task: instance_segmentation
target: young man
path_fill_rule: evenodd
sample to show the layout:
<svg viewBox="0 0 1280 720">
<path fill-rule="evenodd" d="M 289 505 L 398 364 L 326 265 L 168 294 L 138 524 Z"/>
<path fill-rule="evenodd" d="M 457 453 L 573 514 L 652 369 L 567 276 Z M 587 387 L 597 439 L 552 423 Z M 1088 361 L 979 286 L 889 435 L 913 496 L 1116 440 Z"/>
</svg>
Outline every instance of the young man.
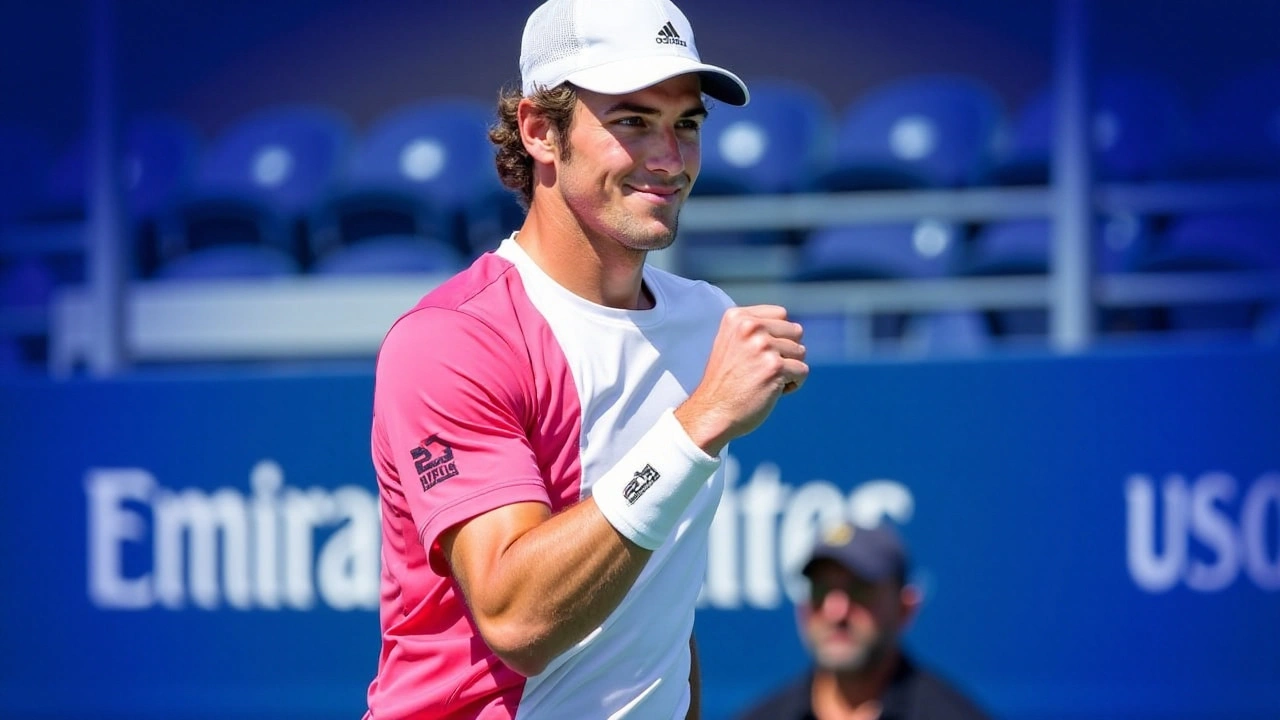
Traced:
<svg viewBox="0 0 1280 720">
<path fill-rule="evenodd" d="M 907 556 L 900 536 L 887 524 L 869 530 L 843 524 L 826 532 L 815 547 L 803 571 L 810 581 L 810 599 L 796 608 L 802 638 L 813 659 L 814 667 L 809 673 L 762 700 L 742 714 L 739 720 L 985 720 L 985 714 L 950 684 L 912 662 L 900 645 L 900 637 L 920 605 L 919 590 L 906 582 Z"/>
<path fill-rule="evenodd" d="M 383 524 L 382 649 L 367 718 L 539 719 L 696 718 L 700 699 L 692 620 L 706 561 L 708 529 L 723 489 L 721 462 L 727 443 L 763 423 L 781 396 L 800 387 L 808 375 L 799 327 L 777 306 L 735 307 L 719 289 L 646 266 L 646 253 L 673 243 L 679 211 L 699 170 L 699 127 L 707 113 L 702 95 L 740 106 L 748 90 L 735 75 L 700 61 L 686 17 L 666 0 L 550 0 L 530 15 L 521 46 L 522 89 L 503 96 L 494 130 L 499 174 L 529 207 L 522 229 L 426 297 L 391 328 L 378 355 L 371 448 L 380 486 Z"/>
</svg>

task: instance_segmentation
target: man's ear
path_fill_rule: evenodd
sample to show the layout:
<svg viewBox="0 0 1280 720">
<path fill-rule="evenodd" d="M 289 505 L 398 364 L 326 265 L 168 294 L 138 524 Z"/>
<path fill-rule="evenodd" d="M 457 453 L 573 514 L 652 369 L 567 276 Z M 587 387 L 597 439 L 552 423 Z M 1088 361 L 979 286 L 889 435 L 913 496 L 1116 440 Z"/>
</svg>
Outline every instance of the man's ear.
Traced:
<svg viewBox="0 0 1280 720">
<path fill-rule="evenodd" d="M 531 100 L 522 99 L 517 110 L 517 119 L 523 145 L 535 163 L 552 164 L 557 156 L 557 144 L 560 140 L 557 136 L 555 129 L 545 115 L 537 110 Z"/>
<path fill-rule="evenodd" d="M 923 594 L 920 587 L 909 583 L 903 586 L 899 593 L 900 613 L 901 623 L 904 628 L 914 619 L 918 612 L 923 600 Z"/>
</svg>

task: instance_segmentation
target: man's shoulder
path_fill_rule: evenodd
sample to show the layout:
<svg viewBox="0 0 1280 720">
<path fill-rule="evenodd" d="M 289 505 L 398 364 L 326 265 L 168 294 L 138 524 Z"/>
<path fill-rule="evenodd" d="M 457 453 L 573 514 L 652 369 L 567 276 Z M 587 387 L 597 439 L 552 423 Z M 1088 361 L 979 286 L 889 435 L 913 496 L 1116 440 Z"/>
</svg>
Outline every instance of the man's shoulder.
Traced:
<svg viewBox="0 0 1280 720">
<path fill-rule="evenodd" d="M 736 720 L 804 720 L 811 717 L 811 690 L 812 676 L 806 673 L 751 704 L 736 716 Z"/>
<path fill-rule="evenodd" d="M 910 701 L 914 717 L 925 718 L 938 718 L 948 720 L 989 720 L 990 716 L 971 698 L 950 681 L 931 670 L 913 665 L 909 677 L 910 692 L 912 696 Z"/>
<path fill-rule="evenodd" d="M 514 278 L 519 275 L 513 272 L 514 266 L 510 261 L 494 253 L 485 253 L 479 257 L 468 267 L 455 274 L 423 296 L 413 310 L 429 307 L 456 309 L 466 304 L 474 302 L 476 298 L 495 291 L 509 292 L 508 285 L 502 281 L 508 278 Z"/>
<path fill-rule="evenodd" d="M 671 305 L 685 310 L 696 308 L 703 308 L 717 316 L 734 304 L 731 298 L 720 288 L 706 281 L 687 277 L 659 268 L 651 266 L 646 269 L 646 281 L 658 287 Z"/>
<path fill-rule="evenodd" d="M 390 326 L 383 339 L 379 356 L 403 351 L 415 356 L 421 354 L 423 339 L 429 339 L 435 354 L 450 348 L 463 353 L 473 352 L 477 343 L 493 349 L 516 345 L 520 322 L 513 322 L 520 313 L 518 306 L 529 304 L 522 300 L 518 277 L 509 261 L 489 253 L 480 257 L 469 267 L 457 273 L 426 294 L 412 307 L 400 315 Z"/>
<path fill-rule="evenodd" d="M 506 325 L 517 305 L 525 304 L 519 297 L 522 293 L 519 276 L 511 262 L 493 253 L 487 253 L 478 258 L 467 268 L 458 272 L 422 296 L 416 304 L 400 315 L 391 330 L 395 332 L 403 332 L 406 326 L 413 327 L 425 326 L 436 327 L 458 324 L 473 325 L 478 321 L 482 324 Z"/>
</svg>

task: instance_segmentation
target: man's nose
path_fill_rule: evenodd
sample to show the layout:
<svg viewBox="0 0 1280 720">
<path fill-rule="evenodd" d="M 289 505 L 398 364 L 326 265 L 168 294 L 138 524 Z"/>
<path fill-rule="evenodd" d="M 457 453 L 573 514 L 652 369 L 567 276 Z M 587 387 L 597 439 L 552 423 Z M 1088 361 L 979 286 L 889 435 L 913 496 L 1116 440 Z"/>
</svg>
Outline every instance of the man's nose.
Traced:
<svg viewBox="0 0 1280 720">
<path fill-rule="evenodd" d="M 851 609 L 852 603 L 848 593 L 840 589 L 832 589 L 826 593 L 822 601 L 820 610 L 825 619 L 837 621 L 846 617 Z"/>
<path fill-rule="evenodd" d="M 647 161 L 647 166 L 650 171 L 663 173 L 669 176 L 675 176 L 684 172 L 685 166 L 684 150 L 675 130 L 671 128 L 667 128 L 655 134 Z"/>
</svg>

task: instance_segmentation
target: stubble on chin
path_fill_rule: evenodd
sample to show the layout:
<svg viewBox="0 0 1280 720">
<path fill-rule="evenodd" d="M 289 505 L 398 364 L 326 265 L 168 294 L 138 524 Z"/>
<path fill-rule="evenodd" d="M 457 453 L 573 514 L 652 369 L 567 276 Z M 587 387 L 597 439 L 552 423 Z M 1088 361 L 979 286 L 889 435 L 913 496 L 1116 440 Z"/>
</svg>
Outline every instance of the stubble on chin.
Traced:
<svg viewBox="0 0 1280 720">
<path fill-rule="evenodd" d="M 655 228 L 654 218 L 647 218 L 641 219 L 633 218 L 621 228 L 623 237 L 618 238 L 622 244 L 634 250 L 643 251 L 656 251 L 666 249 L 674 243 L 678 230 L 678 216 L 674 214 L 669 221 L 663 222 L 661 228 Z"/>
</svg>

